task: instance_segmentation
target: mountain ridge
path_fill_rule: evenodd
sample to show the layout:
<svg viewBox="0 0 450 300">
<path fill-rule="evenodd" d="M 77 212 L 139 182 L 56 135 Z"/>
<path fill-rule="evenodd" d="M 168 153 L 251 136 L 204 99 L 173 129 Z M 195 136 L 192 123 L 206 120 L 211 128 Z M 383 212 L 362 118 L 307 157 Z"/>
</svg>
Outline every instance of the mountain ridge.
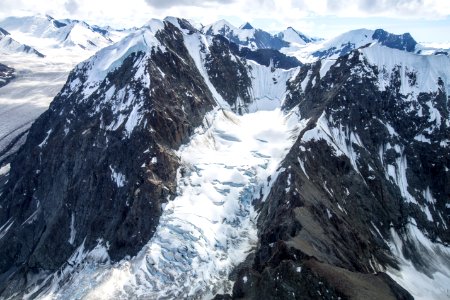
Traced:
<svg viewBox="0 0 450 300">
<path fill-rule="evenodd" d="M 45 57 L 44 55 L 35 49 L 27 45 L 19 43 L 19 42 L 12 38 L 10 33 L 4 29 L 0 27 L 0 51 L 7 54 L 22 53 L 28 54 L 35 55 L 38 57 Z"/>
<path fill-rule="evenodd" d="M 33 124 L 26 141 L 9 165 L 0 167 L 0 292 L 3 297 L 69 297 L 76 291 L 83 295 L 104 295 L 105 278 L 118 272 L 125 277 L 107 293 L 111 297 L 138 297 L 137 281 L 154 295 L 168 287 L 178 287 L 170 292 L 172 297 L 228 297 L 257 299 L 264 295 L 266 299 L 327 297 L 331 299 L 373 297 L 409 299 L 413 296 L 431 295 L 437 299 L 445 294 L 445 276 L 430 280 L 431 274 L 447 274 L 449 247 L 447 205 L 449 173 L 448 153 L 450 124 L 448 94 L 450 61 L 447 56 L 421 55 L 409 51 L 409 36 L 405 47 L 392 43 L 392 37 L 379 31 L 379 43 L 363 43 L 374 37 L 369 35 L 356 48 L 336 52 L 337 59 L 318 58 L 316 62 L 305 64 L 292 60 L 276 48 L 253 48 L 225 30 L 220 36 L 205 33 L 184 19 L 168 18 L 164 21 L 152 20 L 117 43 L 102 49 L 89 59 L 77 65 L 48 110 Z M 257 239 L 247 258 L 232 256 L 242 250 L 227 245 L 238 227 Z M 188 218 L 205 198 L 215 200 L 206 205 L 211 228 L 225 223 L 231 225 L 211 235 L 206 233 L 208 226 Z M 193 202 L 187 217 L 192 228 L 170 223 L 178 206 L 176 199 Z M 223 151 L 219 161 L 205 162 L 197 151 Z M 232 155 L 235 160 L 249 152 L 244 163 L 226 160 L 227 148 L 248 145 Z M 210 265 L 220 274 L 199 267 L 210 261 L 221 264 L 225 261 L 231 265 Z M 276 151 L 269 147 L 280 140 L 292 139 L 293 145 L 280 145 Z M 401 274 L 422 276 L 420 282 L 404 281 Z M 198 272 L 186 269 L 184 263 L 197 262 Z M 166 236 L 181 244 L 177 247 L 167 247 Z M 223 254 L 217 262 L 201 253 Z M 280 149 L 288 153 L 272 161 Z M 238 126 L 245 123 L 250 137 Z M 220 176 L 212 181 L 212 170 Z M 285 113 L 276 117 L 277 108 Z M 251 202 L 258 214 L 251 213 Z M 161 231 L 166 224 L 169 232 Z"/>
</svg>

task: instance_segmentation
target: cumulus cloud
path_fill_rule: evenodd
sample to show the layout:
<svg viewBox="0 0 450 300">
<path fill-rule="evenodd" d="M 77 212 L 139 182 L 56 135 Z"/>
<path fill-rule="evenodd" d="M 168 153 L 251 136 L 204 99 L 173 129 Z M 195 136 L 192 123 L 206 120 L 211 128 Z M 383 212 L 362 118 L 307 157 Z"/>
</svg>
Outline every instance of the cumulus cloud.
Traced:
<svg viewBox="0 0 450 300">
<path fill-rule="evenodd" d="M 438 35 L 438 30 L 430 30 L 430 22 L 437 22 L 439 26 L 443 28 L 439 32 L 440 39 L 448 39 L 449 26 L 447 21 L 450 15 L 450 0 L 132 0 L 122 1 L 100 0 L 45 0 L 39 1 L 17 0 L 0 0 L 0 18 L 16 15 L 49 14 L 56 18 L 72 18 L 81 19 L 93 24 L 121 27 L 141 26 L 153 17 L 161 19 L 168 15 L 192 19 L 206 25 L 221 19 L 226 19 L 237 27 L 247 21 L 258 27 L 275 32 L 288 26 L 292 26 L 306 33 L 323 37 L 329 37 L 348 30 L 362 27 L 371 28 L 386 27 L 388 20 L 397 34 L 412 30 L 412 26 L 421 27 L 425 37 L 433 34 Z M 380 21 L 379 17 L 385 18 Z"/>
<path fill-rule="evenodd" d="M 317 0 L 313 1 L 301 0 L 291 0 L 292 7 L 308 13 L 320 16 L 328 15 L 332 15 L 340 17 L 357 17 L 378 16 L 400 18 L 435 18 L 444 17 L 450 15 L 450 2 L 439 0 L 338 0 Z"/>
<path fill-rule="evenodd" d="M 365 11 L 369 13 L 382 13 L 390 11 L 397 10 L 407 13 L 416 11 L 420 13 L 421 12 L 416 10 L 423 9 L 425 4 L 423 0 L 392 0 L 388 1 L 384 0 L 359 0 L 357 4 L 361 10 Z"/>
<path fill-rule="evenodd" d="M 235 1 L 233 0 L 166 0 L 162 1 L 158 0 L 145 0 L 149 5 L 155 8 L 162 9 L 169 8 L 177 6 L 185 6 L 204 7 L 217 5 L 224 4 L 229 4 Z"/>
<path fill-rule="evenodd" d="M 65 9 L 70 13 L 73 14 L 77 12 L 79 7 L 78 3 L 74 0 L 68 0 L 70 1 L 66 1 L 64 4 Z"/>
</svg>

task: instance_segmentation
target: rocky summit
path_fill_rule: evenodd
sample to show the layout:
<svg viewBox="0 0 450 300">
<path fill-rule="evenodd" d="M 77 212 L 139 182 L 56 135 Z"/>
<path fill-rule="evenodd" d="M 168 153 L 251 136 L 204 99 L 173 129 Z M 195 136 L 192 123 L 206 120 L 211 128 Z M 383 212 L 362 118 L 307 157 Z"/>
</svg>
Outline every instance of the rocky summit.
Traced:
<svg viewBox="0 0 450 300">
<path fill-rule="evenodd" d="M 95 37 L 106 46 L 78 65 L 68 75 L 67 81 L 46 110 L 22 136 L 24 141 L 16 151 L 0 160 L 0 299 L 448 299 L 450 280 L 450 102 L 450 57 L 426 53 L 409 34 L 395 35 L 382 30 L 355 30 L 330 40 L 313 39 L 291 28 L 274 36 L 247 23 L 238 28 L 223 20 L 207 26 L 197 26 L 184 19 L 151 20 L 141 28 L 130 30 L 113 44 L 108 30 L 78 21 L 56 20 L 48 16 L 38 22 L 53 32 L 81 27 Z M 0 63 L 0 86 L 14 83 L 16 70 Z M 0 23 L 18 29 L 14 17 Z M 87 48 L 77 41 L 76 47 Z"/>
</svg>

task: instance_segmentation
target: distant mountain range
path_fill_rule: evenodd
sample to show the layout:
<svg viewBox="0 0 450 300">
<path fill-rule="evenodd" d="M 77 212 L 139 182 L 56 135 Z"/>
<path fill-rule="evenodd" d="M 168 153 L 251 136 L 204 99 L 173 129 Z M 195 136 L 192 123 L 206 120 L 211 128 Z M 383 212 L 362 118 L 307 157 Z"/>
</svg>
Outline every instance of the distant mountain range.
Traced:
<svg viewBox="0 0 450 300">
<path fill-rule="evenodd" d="M 30 37 L 35 39 L 41 39 L 45 40 L 47 44 L 41 47 L 48 47 L 48 42 L 53 47 L 76 47 L 87 50 L 97 50 L 112 44 L 113 40 L 117 40 L 124 36 L 127 32 L 126 30 L 116 30 L 109 27 L 92 26 L 82 21 L 66 19 L 57 20 L 49 16 L 31 16 L 27 17 L 10 17 L 0 21 L 0 27 L 10 32 L 20 34 L 25 38 Z"/>
<path fill-rule="evenodd" d="M 44 57 L 44 55 L 35 49 L 27 45 L 18 42 L 12 38 L 9 32 L 0 27 L 0 53 L 6 54 L 21 53 L 34 55 L 40 57 Z"/>
</svg>

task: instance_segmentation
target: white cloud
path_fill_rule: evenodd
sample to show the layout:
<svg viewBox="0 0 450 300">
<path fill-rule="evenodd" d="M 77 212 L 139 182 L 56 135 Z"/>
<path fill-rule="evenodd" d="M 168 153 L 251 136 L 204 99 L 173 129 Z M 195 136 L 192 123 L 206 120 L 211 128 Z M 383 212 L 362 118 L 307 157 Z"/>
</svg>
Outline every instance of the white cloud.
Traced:
<svg viewBox="0 0 450 300">
<path fill-rule="evenodd" d="M 73 14 L 77 12 L 78 8 L 78 3 L 74 0 L 68 0 L 68 1 L 64 3 L 64 5 L 67 11 L 71 14 Z"/>
<path fill-rule="evenodd" d="M 49 14 L 57 18 L 76 18 L 85 20 L 93 24 L 130 27 L 141 25 L 151 18 L 163 18 L 168 15 L 181 17 L 198 21 L 204 24 L 208 24 L 220 19 L 224 18 L 239 26 L 247 20 L 267 30 L 276 31 L 291 26 L 310 34 L 328 37 L 332 34 L 357 27 L 364 27 L 365 18 L 376 17 L 388 17 L 403 22 L 407 20 L 416 20 L 421 21 L 450 17 L 450 0 L 280 0 L 134 0 L 121 1 L 101 0 L 49 0 L 35 1 L 13 0 L 0 0 L 0 18 L 12 15 Z M 338 18 L 333 25 L 323 21 L 324 16 Z M 349 17 L 353 22 L 347 22 Z M 408 31 L 409 27 L 402 30 Z M 358 24 L 355 19 L 360 20 Z M 384 23 L 378 26 L 383 27 Z"/>
<path fill-rule="evenodd" d="M 234 0 L 163 0 L 165 1 L 157 0 L 146 0 L 147 3 L 154 8 L 163 9 L 179 6 L 202 7 L 214 6 L 222 4 L 226 4 L 234 2 Z"/>
</svg>

